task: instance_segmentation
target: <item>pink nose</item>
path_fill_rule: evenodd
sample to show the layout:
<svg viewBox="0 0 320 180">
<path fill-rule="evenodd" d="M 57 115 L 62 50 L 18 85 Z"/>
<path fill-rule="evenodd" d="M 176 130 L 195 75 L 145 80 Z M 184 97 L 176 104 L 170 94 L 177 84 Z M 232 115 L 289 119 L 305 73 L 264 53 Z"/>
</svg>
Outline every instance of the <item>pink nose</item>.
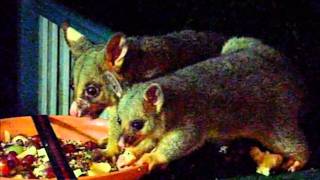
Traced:
<svg viewBox="0 0 320 180">
<path fill-rule="evenodd" d="M 73 101 L 72 105 L 71 103 L 70 111 L 69 112 L 71 116 L 80 117 L 81 115 L 81 110 L 80 110 L 76 101 Z"/>
</svg>

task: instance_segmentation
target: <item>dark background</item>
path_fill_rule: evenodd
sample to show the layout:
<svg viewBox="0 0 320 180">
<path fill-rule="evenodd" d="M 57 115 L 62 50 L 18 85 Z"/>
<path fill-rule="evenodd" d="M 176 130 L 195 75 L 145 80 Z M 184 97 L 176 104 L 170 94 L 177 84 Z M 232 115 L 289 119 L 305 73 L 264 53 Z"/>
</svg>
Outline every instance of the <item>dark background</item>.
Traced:
<svg viewBox="0 0 320 180">
<path fill-rule="evenodd" d="M 320 160 L 319 146 L 314 142 L 319 142 L 320 118 L 320 98 L 319 94 L 320 72 L 320 2 L 315 0 L 300 0 L 288 1 L 266 0 L 245 0 L 241 1 L 235 0 L 186 0 L 182 1 L 152 0 L 142 0 L 132 1 L 128 0 L 98 1 L 75 0 L 71 1 L 55 0 L 57 2 L 95 22 L 109 27 L 114 31 L 122 31 L 129 36 L 136 35 L 156 35 L 184 29 L 205 30 L 215 31 L 230 36 L 250 36 L 262 39 L 266 43 L 285 53 L 291 60 L 293 65 L 301 72 L 306 88 L 306 107 L 301 115 L 304 120 L 303 126 L 310 140 L 315 155 L 313 161 Z M 6 117 L 18 115 L 17 84 L 18 75 L 17 68 L 19 64 L 19 51 L 17 43 L 19 38 L 19 14 L 18 10 L 19 0 L 1 2 L 1 18 L 0 37 L 1 41 L 0 52 L 0 117 Z M 183 171 L 203 172 L 198 168 L 204 168 L 202 164 L 220 160 L 216 159 L 199 158 L 200 154 L 206 153 L 212 150 L 217 151 L 217 145 L 208 146 L 191 157 L 176 163 L 166 174 L 165 178 L 182 177 L 191 177 L 196 174 L 189 174 Z M 223 172 L 215 171 L 222 176 L 238 175 L 236 169 L 242 169 L 233 161 L 224 167 L 216 164 L 212 165 L 210 171 L 221 168 L 228 169 Z M 254 169 L 250 168 L 250 164 L 245 164 L 242 168 L 247 170 L 241 172 L 253 173 Z M 184 163 L 197 164 L 198 169 L 192 169 L 192 165 L 184 166 Z M 236 147 L 243 147 L 245 143 L 235 143 Z M 200 177 L 212 177 L 210 173 Z M 180 168 L 180 171 L 175 171 L 176 167 Z M 312 163 L 307 167 L 314 167 Z M 226 157 L 219 155 L 222 159 Z"/>
</svg>

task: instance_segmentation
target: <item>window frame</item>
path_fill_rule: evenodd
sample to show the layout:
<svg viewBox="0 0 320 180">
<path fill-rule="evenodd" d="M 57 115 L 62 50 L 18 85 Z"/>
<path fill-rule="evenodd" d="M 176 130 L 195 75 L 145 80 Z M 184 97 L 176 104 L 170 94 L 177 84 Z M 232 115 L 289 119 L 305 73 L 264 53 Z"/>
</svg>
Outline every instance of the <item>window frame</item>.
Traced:
<svg viewBox="0 0 320 180">
<path fill-rule="evenodd" d="M 18 75 L 17 90 L 18 94 L 17 101 L 17 115 L 24 115 L 47 114 L 47 113 L 40 109 L 44 102 L 39 97 L 43 95 L 40 89 L 40 74 L 41 76 L 40 68 L 41 64 L 39 60 L 40 59 L 39 46 L 40 45 L 39 41 L 40 39 L 39 34 L 40 16 L 43 16 L 55 24 L 60 25 L 64 22 L 67 21 L 70 26 L 76 29 L 87 37 L 91 41 L 94 43 L 103 43 L 107 41 L 112 32 L 110 28 L 94 22 L 69 9 L 53 0 L 21 0 L 18 5 L 19 17 L 19 23 L 18 27 L 19 31 L 19 38 L 18 45 L 19 61 L 17 69 Z"/>
</svg>

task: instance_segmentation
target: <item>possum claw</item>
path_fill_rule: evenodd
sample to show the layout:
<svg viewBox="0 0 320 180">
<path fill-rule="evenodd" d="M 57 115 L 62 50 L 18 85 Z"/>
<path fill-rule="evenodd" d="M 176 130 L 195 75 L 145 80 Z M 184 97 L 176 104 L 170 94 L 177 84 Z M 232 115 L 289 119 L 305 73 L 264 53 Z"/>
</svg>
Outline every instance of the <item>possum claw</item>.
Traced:
<svg viewBox="0 0 320 180">
<path fill-rule="evenodd" d="M 294 163 L 288 168 L 288 172 L 294 172 L 299 169 L 301 164 L 300 161 L 294 161 Z"/>
<path fill-rule="evenodd" d="M 154 153 L 145 153 L 136 163 L 136 165 L 140 166 L 147 165 L 148 167 L 149 172 L 155 168 L 156 167 L 165 168 L 167 163 L 167 160 L 161 155 Z"/>
</svg>

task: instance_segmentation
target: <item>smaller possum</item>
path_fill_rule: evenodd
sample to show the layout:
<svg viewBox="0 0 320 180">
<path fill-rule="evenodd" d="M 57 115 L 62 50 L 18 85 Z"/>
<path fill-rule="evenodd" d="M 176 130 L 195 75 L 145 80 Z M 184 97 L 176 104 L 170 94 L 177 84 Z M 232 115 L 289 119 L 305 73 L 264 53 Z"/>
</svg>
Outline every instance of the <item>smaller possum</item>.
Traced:
<svg viewBox="0 0 320 180">
<path fill-rule="evenodd" d="M 223 36 L 213 32 L 197 32 L 190 30 L 181 31 L 159 36 L 150 36 L 128 37 L 121 33 L 115 33 L 106 44 L 94 45 L 81 34 L 64 23 L 63 27 L 65 34 L 65 38 L 74 58 L 74 63 L 72 75 L 73 79 L 74 95 L 74 100 L 70 109 L 70 115 L 75 116 L 89 116 L 96 118 L 100 112 L 106 108 L 117 104 L 118 99 L 122 92 L 121 86 L 130 85 L 137 82 L 142 82 L 200 61 L 207 58 L 219 55 L 223 44 L 226 40 Z"/>
<path fill-rule="evenodd" d="M 219 57 L 206 60 L 179 70 L 171 74 L 144 83 L 134 84 L 124 95 L 120 100 L 118 107 L 118 126 L 115 122 L 109 129 L 113 132 L 118 132 L 109 137 L 109 140 L 123 142 L 126 154 L 132 154 L 135 158 L 126 159 L 121 154 L 117 163 L 120 168 L 134 163 L 138 165 L 147 164 L 150 170 L 157 166 L 164 165 L 189 154 L 203 145 L 205 141 L 220 140 L 231 140 L 237 138 L 248 138 L 257 140 L 274 153 L 279 155 L 264 154 L 256 149 L 250 152 L 260 167 L 274 168 L 284 163 L 287 170 L 293 172 L 303 167 L 309 159 L 309 152 L 304 135 L 298 126 L 298 114 L 299 108 L 302 103 L 302 94 L 293 76 L 289 71 L 284 58 L 280 53 L 256 40 L 251 38 L 232 38 L 225 45 L 222 51 L 223 55 Z M 283 157 L 285 162 L 281 163 Z"/>
</svg>

